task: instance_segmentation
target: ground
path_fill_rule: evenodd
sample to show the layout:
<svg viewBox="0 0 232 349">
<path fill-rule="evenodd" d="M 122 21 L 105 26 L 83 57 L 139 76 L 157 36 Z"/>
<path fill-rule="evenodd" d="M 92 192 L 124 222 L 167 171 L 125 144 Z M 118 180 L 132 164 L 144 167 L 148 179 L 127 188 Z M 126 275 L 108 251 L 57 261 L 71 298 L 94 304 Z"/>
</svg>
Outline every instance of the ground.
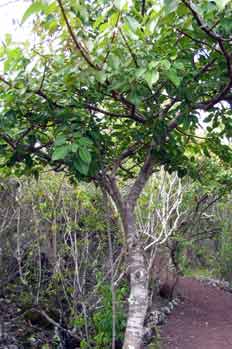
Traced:
<svg viewBox="0 0 232 349">
<path fill-rule="evenodd" d="M 232 294 L 211 286 L 204 284 L 198 280 L 185 278 L 180 278 L 178 285 L 178 290 L 185 299 L 174 311 L 170 316 L 167 322 L 162 328 L 161 332 L 162 342 L 162 349 L 232 349 Z"/>
</svg>

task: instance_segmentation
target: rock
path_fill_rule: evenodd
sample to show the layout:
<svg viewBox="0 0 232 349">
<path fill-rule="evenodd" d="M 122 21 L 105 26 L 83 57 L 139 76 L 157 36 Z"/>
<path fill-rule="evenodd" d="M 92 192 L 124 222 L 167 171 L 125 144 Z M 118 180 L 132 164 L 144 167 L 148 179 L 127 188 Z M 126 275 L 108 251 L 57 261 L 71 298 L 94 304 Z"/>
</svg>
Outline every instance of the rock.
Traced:
<svg viewBox="0 0 232 349">
<path fill-rule="evenodd" d="M 161 310 L 164 314 L 169 315 L 171 312 L 171 310 L 168 306 L 164 306 L 166 307 L 161 308 Z"/>
<path fill-rule="evenodd" d="M 231 292 L 232 294 L 232 287 L 231 287 L 229 282 L 224 280 L 220 280 L 211 278 L 199 278 L 200 281 L 205 284 L 213 287 L 217 287 L 227 292 Z"/>
<path fill-rule="evenodd" d="M 151 317 L 152 321 L 154 324 L 155 325 L 160 325 L 164 323 L 165 319 L 165 314 L 163 312 L 156 310 L 152 312 Z"/>
<path fill-rule="evenodd" d="M 151 327 L 145 327 L 144 330 L 143 338 L 143 342 L 145 345 L 149 344 L 154 335 L 154 332 Z"/>
<path fill-rule="evenodd" d="M 170 303 L 169 301 L 168 306 L 171 312 L 174 308 L 174 306 L 171 301 Z"/>
<path fill-rule="evenodd" d="M 177 298 L 175 298 L 172 302 L 173 305 L 176 306 L 180 304 L 180 300 Z"/>
</svg>

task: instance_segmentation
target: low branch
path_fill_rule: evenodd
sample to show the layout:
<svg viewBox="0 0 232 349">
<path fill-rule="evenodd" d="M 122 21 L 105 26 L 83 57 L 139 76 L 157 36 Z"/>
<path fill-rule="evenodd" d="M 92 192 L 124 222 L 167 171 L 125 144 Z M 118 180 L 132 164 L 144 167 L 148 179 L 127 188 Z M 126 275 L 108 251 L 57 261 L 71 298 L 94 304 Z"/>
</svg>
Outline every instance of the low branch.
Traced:
<svg viewBox="0 0 232 349">
<path fill-rule="evenodd" d="M 102 190 L 107 192 L 112 199 L 116 206 L 120 214 L 122 219 L 124 219 L 123 210 L 124 212 L 123 202 L 122 197 L 120 191 L 118 187 L 114 176 L 110 176 L 102 173 L 96 179 L 97 183 L 101 186 Z"/>
<path fill-rule="evenodd" d="M 36 312 L 40 314 L 50 323 L 55 327 L 59 328 L 62 331 L 69 334 L 70 336 L 75 338 L 79 340 L 81 340 L 81 338 L 77 335 L 75 334 L 71 331 L 67 329 L 62 326 L 48 315 L 44 310 L 41 310 L 33 308 L 33 309 L 30 310 Z"/>
</svg>

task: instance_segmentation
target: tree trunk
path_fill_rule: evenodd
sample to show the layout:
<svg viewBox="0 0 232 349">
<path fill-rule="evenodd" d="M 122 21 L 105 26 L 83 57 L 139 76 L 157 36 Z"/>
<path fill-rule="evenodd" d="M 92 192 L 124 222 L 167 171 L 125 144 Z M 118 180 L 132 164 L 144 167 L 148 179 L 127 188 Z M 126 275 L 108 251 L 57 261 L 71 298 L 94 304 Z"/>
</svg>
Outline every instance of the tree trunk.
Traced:
<svg viewBox="0 0 232 349">
<path fill-rule="evenodd" d="M 137 234 L 136 230 L 135 217 L 133 212 L 134 211 L 127 207 L 125 209 L 124 228 L 127 236 L 128 258 L 128 269 L 130 277 L 130 293 L 128 301 L 129 305 L 129 309 L 127 321 L 127 325 L 125 335 L 123 349 L 141 349 L 144 329 L 144 322 L 148 306 L 148 278 L 146 265 L 142 247 Z"/>
</svg>

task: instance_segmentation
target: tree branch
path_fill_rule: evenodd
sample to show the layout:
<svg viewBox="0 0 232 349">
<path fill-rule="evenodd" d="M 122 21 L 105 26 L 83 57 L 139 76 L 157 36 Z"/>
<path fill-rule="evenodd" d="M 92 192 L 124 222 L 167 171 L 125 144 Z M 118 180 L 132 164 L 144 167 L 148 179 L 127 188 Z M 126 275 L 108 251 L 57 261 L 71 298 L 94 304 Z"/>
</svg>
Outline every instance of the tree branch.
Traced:
<svg viewBox="0 0 232 349">
<path fill-rule="evenodd" d="M 232 38 L 227 39 L 225 38 L 224 38 L 212 30 L 214 26 L 210 28 L 204 21 L 204 20 L 197 12 L 194 8 L 194 5 L 191 0 L 190 1 L 186 0 L 182 0 L 182 1 L 185 5 L 191 12 L 193 16 L 196 20 L 199 26 L 208 36 L 217 41 L 219 40 L 224 41 L 231 41 L 232 39 Z"/>
<path fill-rule="evenodd" d="M 136 56 L 132 50 L 126 38 L 121 29 L 119 29 L 119 31 L 127 48 L 133 60 L 136 67 L 139 68 L 139 67 Z"/>
<path fill-rule="evenodd" d="M 114 160 L 113 163 L 114 164 L 111 172 L 113 176 L 117 174 L 116 173 L 117 170 L 121 165 L 124 160 L 130 156 L 136 153 L 140 147 L 141 147 L 145 146 L 140 144 L 141 143 L 135 143 L 123 151 L 122 152 L 119 156 L 119 157 Z"/>
<path fill-rule="evenodd" d="M 83 47 L 81 42 L 78 41 L 75 35 L 67 17 L 64 7 L 61 0 L 57 0 L 58 4 L 65 22 L 68 29 L 70 35 L 76 47 L 76 48 L 81 54 L 84 59 L 88 64 L 90 66 L 94 69 L 100 71 L 101 69 L 101 67 L 93 63 L 90 58 L 86 52 L 85 48 Z"/>
<path fill-rule="evenodd" d="M 141 123 L 145 123 L 145 119 L 140 116 L 136 114 L 120 114 L 112 112 L 107 111 L 102 109 L 98 107 L 96 107 L 88 103 L 86 105 L 90 110 L 98 112 L 103 114 L 106 115 L 118 118 L 126 118 L 131 119 L 137 122 Z"/>
<path fill-rule="evenodd" d="M 231 56 L 227 51 L 224 45 L 225 40 L 226 41 L 231 41 L 232 39 L 232 38 L 227 39 L 214 32 L 212 28 L 211 28 L 205 23 L 203 18 L 198 14 L 194 8 L 194 6 L 191 1 L 186 0 L 182 0 L 182 1 L 191 12 L 201 30 L 203 30 L 210 38 L 218 43 L 220 49 L 224 56 L 226 61 L 229 81 L 228 82 L 221 90 L 217 95 L 205 102 L 199 104 L 198 107 L 206 111 L 213 107 L 216 104 L 222 100 L 225 95 L 229 92 L 232 86 L 232 69 Z"/>
<path fill-rule="evenodd" d="M 181 115 L 181 114 L 182 113 L 178 112 L 175 118 L 171 120 L 168 124 L 164 133 L 161 138 L 156 141 L 152 140 L 144 163 L 127 197 L 127 201 L 132 211 L 134 210 L 137 200 L 146 183 L 153 171 L 154 167 L 156 163 L 156 160 L 153 154 L 153 150 L 157 146 L 159 146 L 163 144 L 166 140 L 169 133 L 178 126 Z"/>
<path fill-rule="evenodd" d="M 154 148 L 154 143 L 152 140 L 152 142 L 149 149 L 144 163 L 126 199 L 126 200 L 131 210 L 133 211 L 135 207 L 136 203 L 137 200 L 147 181 L 152 173 L 155 162 L 156 162 L 154 157 L 152 153 L 152 151 Z"/>
<path fill-rule="evenodd" d="M 112 97 L 117 101 L 120 101 L 126 108 L 128 110 L 131 112 L 131 117 L 135 118 L 136 116 L 137 122 L 139 119 L 141 123 L 145 123 L 146 121 L 146 120 L 143 115 L 139 113 L 136 109 L 136 106 L 125 98 L 122 94 L 114 90 L 112 93 Z"/>
<path fill-rule="evenodd" d="M 141 13 L 142 16 L 146 15 L 145 14 L 146 0 L 142 0 Z"/>
<path fill-rule="evenodd" d="M 0 132 L 0 138 L 1 138 L 9 145 L 14 149 L 16 149 L 16 145 L 13 139 L 8 135 L 2 132 Z"/>
</svg>

